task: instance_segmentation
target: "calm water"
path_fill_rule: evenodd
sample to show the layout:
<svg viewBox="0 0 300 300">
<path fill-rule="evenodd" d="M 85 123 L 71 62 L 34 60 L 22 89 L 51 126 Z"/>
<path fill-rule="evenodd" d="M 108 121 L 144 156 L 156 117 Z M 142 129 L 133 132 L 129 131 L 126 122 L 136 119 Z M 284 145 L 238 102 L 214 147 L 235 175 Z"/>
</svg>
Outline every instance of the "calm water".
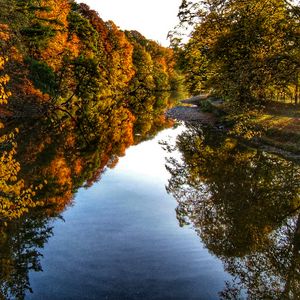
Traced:
<svg viewBox="0 0 300 300">
<path fill-rule="evenodd" d="M 72 126 L 49 130 L 49 123 L 30 123 L 22 128 L 28 138 L 19 140 L 17 158 L 21 165 L 20 176 L 28 186 L 41 183 L 43 187 L 35 196 L 45 205 L 41 208 L 32 209 L 30 213 L 2 228 L 0 232 L 0 299 L 214 299 L 300 299 L 300 195 L 300 169 L 298 164 L 274 155 L 240 145 L 236 140 L 209 128 L 189 124 L 177 126 L 159 117 L 155 118 L 145 115 L 134 128 L 120 112 L 122 122 L 113 122 L 98 128 L 99 134 L 95 139 L 94 131 L 88 131 L 85 137 Z M 95 142 L 100 135 L 101 141 Z"/>
<path fill-rule="evenodd" d="M 44 256 L 41 260 L 43 272 L 30 272 L 30 280 L 33 294 L 27 294 L 27 299 L 216 299 L 219 291 L 223 288 L 225 279 L 229 277 L 223 270 L 222 263 L 204 248 L 194 230 L 189 227 L 179 228 L 175 210 L 177 204 L 173 197 L 166 192 L 165 186 L 170 176 L 165 167 L 165 153 L 158 141 L 164 139 L 174 140 L 178 133 L 182 131 L 181 127 L 175 130 L 169 129 L 162 132 L 154 139 L 129 148 L 116 167 L 106 172 L 100 181 L 87 190 L 81 189 L 75 198 L 74 205 L 63 214 L 64 222 L 60 220 L 54 222 L 54 236 L 50 238 L 42 252 Z"/>
</svg>

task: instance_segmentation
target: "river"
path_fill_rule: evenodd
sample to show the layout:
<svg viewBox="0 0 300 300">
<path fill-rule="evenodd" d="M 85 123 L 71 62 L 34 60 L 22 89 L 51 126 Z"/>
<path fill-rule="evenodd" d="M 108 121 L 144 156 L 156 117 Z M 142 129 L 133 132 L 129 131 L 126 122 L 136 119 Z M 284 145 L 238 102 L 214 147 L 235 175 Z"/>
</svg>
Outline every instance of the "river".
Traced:
<svg viewBox="0 0 300 300">
<path fill-rule="evenodd" d="M 158 141 L 168 138 L 174 139 L 183 128 L 179 126 L 176 130 L 168 129 L 162 132 L 154 139 L 130 148 L 115 168 L 106 172 L 100 181 L 88 189 L 81 189 L 76 196 L 73 206 L 62 214 L 64 221 L 59 220 L 53 223 L 54 234 L 41 252 L 44 257 L 40 260 L 44 272 L 30 272 L 30 280 L 33 294 L 28 294 L 28 299 L 197 299 L 215 299 L 227 276 L 224 272 L 220 261 L 208 253 L 199 240 L 195 232 L 190 228 L 179 228 L 175 213 L 176 203 L 173 197 L 166 192 L 165 186 L 170 176 L 165 168 L 165 153 Z"/>
<path fill-rule="evenodd" d="M 63 137 L 69 142 L 64 144 L 56 137 L 55 148 L 46 136 L 29 139 L 22 156 L 25 161 L 23 174 L 29 178 L 47 176 L 46 190 L 42 193 L 48 204 L 44 208 L 36 210 L 9 225 L 3 236 L 1 255 L 1 292 L 8 299 L 230 299 L 264 299 L 268 297 L 273 299 L 296 298 L 299 293 L 299 227 L 299 169 L 298 165 L 277 156 L 240 146 L 238 142 L 219 133 L 201 126 L 179 124 L 168 128 L 144 138 L 136 132 L 136 141 L 126 150 L 118 146 L 117 156 L 110 152 L 109 158 L 97 149 L 97 155 L 86 151 L 80 156 L 69 135 Z M 43 151 L 50 160 L 47 164 L 40 156 Z M 98 160 L 97 168 L 90 166 Z M 41 147 L 40 140 L 47 141 Z"/>
</svg>

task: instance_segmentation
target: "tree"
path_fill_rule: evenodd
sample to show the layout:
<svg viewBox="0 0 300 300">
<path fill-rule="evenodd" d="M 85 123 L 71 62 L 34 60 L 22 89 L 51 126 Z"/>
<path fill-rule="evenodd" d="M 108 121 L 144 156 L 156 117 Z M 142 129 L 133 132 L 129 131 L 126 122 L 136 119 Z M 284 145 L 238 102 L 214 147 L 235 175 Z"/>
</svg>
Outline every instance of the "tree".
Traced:
<svg viewBox="0 0 300 300">
<path fill-rule="evenodd" d="M 243 103 L 249 103 L 260 102 L 274 99 L 274 95 L 283 89 L 295 84 L 295 79 L 299 71 L 299 60 L 294 57 L 299 54 L 299 30 L 298 17 L 295 12 L 299 6 L 283 0 L 277 1 L 273 0 L 261 1 L 257 0 L 245 1 L 232 1 L 223 0 L 219 1 L 201 1 L 191 2 L 183 1 L 179 13 L 182 25 L 188 24 L 193 26 L 190 40 L 179 50 L 182 66 L 186 73 L 186 80 L 192 95 L 205 91 L 210 91 L 226 99 Z"/>
</svg>

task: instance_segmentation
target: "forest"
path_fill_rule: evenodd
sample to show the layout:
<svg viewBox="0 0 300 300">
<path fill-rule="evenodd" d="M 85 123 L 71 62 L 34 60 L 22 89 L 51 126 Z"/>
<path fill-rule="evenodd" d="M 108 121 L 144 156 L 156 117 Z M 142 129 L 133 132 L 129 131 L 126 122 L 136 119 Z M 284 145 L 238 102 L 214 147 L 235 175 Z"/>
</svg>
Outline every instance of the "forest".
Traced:
<svg viewBox="0 0 300 300">
<path fill-rule="evenodd" d="M 52 228 L 48 226 L 49 220 L 59 219 L 61 213 L 72 205 L 74 196 L 80 187 L 87 188 L 101 179 L 107 168 L 113 168 L 128 147 L 151 138 L 161 129 L 172 126 L 172 121 L 166 119 L 162 112 L 171 105 L 170 93 L 180 89 L 181 76 L 175 65 L 174 52 L 145 37 L 137 31 L 122 31 L 111 21 L 103 21 L 97 12 L 87 6 L 71 0 L 48 1 L 30 0 L 1 0 L 0 21 L 0 149 L 0 297 L 22 299 L 30 288 L 28 270 L 41 271 L 39 250 L 52 234 Z M 20 254 L 15 257 L 15 250 Z"/>
<path fill-rule="evenodd" d="M 111 133 L 109 149 L 114 149 L 113 142 L 118 143 L 122 136 L 127 136 L 127 145 L 132 144 L 136 133 L 147 136 L 154 124 L 167 122 L 162 113 L 171 105 L 168 93 L 181 90 L 184 85 L 191 95 L 208 94 L 208 101 L 203 101 L 198 105 L 204 110 L 214 110 L 211 99 L 220 99 L 223 103 L 217 112 L 224 125 L 230 128 L 230 132 L 249 140 L 259 136 L 270 145 L 282 146 L 297 153 L 299 149 L 299 54 L 299 21 L 300 7 L 293 2 L 283 0 L 251 1 L 183 1 L 179 9 L 179 25 L 169 33 L 171 47 L 167 48 L 145 37 L 137 31 L 122 31 L 111 21 L 103 21 L 97 12 L 87 6 L 71 0 L 48 1 L 26 0 L 1 0 L 0 27 L 0 93 L 2 129 L 1 141 L 3 172 L 2 180 L 3 214 L 3 220 L 19 216 L 30 206 L 35 206 L 38 202 L 32 200 L 36 186 L 42 187 L 43 183 L 29 185 L 16 179 L 21 167 L 15 159 L 18 139 L 22 144 L 22 131 L 19 124 L 13 126 L 14 120 L 46 120 L 54 128 L 65 134 L 69 131 L 74 144 L 84 144 L 87 149 L 97 149 L 103 142 L 103 133 Z M 186 42 L 181 36 L 189 31 L 189 38 Z M 14 204 L 13 197 L 18 197 L 20 206 Z"/>
<path fill-rule="evenodd" d="M 53 234 L 51 221 L 61 218 L 62 213 L 73 204 L 74 198 L 80 188 L 87 188 L 99 181 L 108 169 L 113 169 L 129 147 L 153 138 L 162 129 L 174 127 L 175 121 L 165 117 L 166 110 L 179 104 L 172 95 L 185 92 L 190 96 L 203 96 L 196 104 L 199 110 L 215 115 L 216 123 L 214 129 L 198 124 L 188 124 L 178 137 L 176 146 L 165 145 L 168 150 L 177 148 L 183 159 L 169 158 L 165 167 L 171 175 L 165 190 L 178 202 L 176 214 L 180 226 L 192 224 L 208 251 L 219 258 L 236 281 L 227 283 L 220 296 L 224 299 L 234 299 L 248 287 L 252 298 L 288 299 L 292 290 L 296 299 L 299 295 L 299 238 L 300 222 L 299 212 L 300 106 L 300 7 L 298 1 L 280 0 L 182 0 L 178 13 L 178 26 L 169 32 L 170 47 L 165 47 L 134 30 L 122 30 L 112 21 L 104 21 L 98 13 L 85 4 L 72 0 L 0 0 L 0 261 L 0 297 L 22 299 L 30 288 L 28 272 L 42 270 L 39 251 Z M 264 149 L 279 149 L 281 157 L 253 148 L 249 146 L 263 145 Z M 288 152 L 293 161 L 283 159 Z"/>
<path fill-rule="evenodd" d="M 173 49 L 163 47 L 156 42 L 148 39 L 136 31 L 122 31 L 111 21 L 104 22 L 99 15 L 85 4 L 79 4 L 75 1 L 63 0 L 56 1 L 18 0 L 13 1 L 1 0 L 0 25 L 0 80 L 1 106 L 0 111 L 2 123 L 0 184 L 1 188 L 1 220 L 5 225 L 8 220 L 18 218 L 30 208 L 46 204 L 36 198 L 36 193 L 46 185 L 47 180 L 19 180 L 20 175 L 30 169 L 25 165 L 21 165 L 17 158 L 17 148 L 28 154 L 28 162 L 40 161 L 44 154 L 44 166 L 49 169 L 49 176 L 59 182 L 62 180 L 59 194 L 70 200 L 74 186 L 80 187 L 84 182 L 92 182 L 98 178 L 106 164 L 113 165 L 114 156 L 123 155 L 128 146 L 150 136 L 160 127 L 169 122 L 162 116 L 164 110 L 170 105 L 168 92 L 178 90 L 181 78 L 175 67 Z M 59 136 L 64 136 L 64 142 L 55 149 L 55 154 L 49 154 L 53 149 L 54 139 Z M 30 141 L 35 132 L 40 134 L 44 131 L 44 137 Z M 74 155 L 63 156 L 68 147 L 73 149 Z M 77 180 L 70 178 L 72 169 L 76 168 Z M 78 151 L 84 153 L 85 159 L 78 157 Z M 48 196 L 47 204 L 52 201 Z M 88 160 L 87 153 L 92 156 Z M 33 178 L 39 178 L 32 173 Z M 69 201 L 60 199 L 65 203 Z"/>
</svg>

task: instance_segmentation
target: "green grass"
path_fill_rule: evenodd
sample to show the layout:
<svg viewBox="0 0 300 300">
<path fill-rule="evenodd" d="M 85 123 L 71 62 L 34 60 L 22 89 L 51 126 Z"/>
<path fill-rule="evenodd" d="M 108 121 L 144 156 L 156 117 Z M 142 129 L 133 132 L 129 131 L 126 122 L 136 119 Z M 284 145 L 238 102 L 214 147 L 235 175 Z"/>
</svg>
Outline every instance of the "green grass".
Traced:
<svg viewBox="0 0 300 300">
<path fill-rule="evenodd" d="M 285 104 L 272 102 L 268 104 L 264 110 L 254 121 L 255 124 L 262 128 L 264 133 L 261 138 L 262 141 L 267 144 L 288 151 L 295 153 L 300 154 L 300 105 Z"/>
</svg>

